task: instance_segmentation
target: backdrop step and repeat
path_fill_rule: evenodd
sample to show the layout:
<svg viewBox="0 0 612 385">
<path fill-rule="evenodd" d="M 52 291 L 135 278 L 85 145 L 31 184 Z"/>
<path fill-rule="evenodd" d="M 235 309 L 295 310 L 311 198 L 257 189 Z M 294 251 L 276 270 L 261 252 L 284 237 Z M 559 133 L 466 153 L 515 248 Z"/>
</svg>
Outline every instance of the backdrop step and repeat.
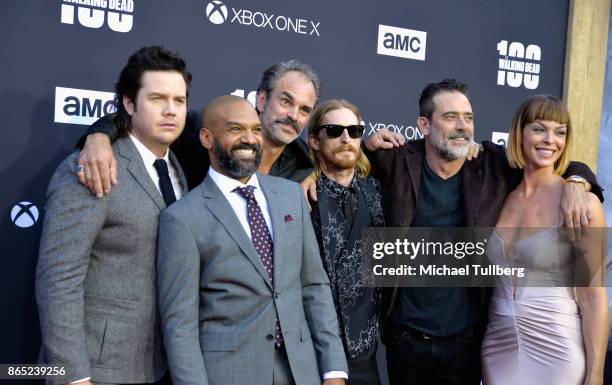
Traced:
<svg viewBox="0 0 612 385">
<path fill-rule="evenodd" d="M 179 0 L 4 0 L 0 6 L 0 104 L 2 139 L 0 166 L 2 192 L 0 231 L 0 363 L 35 363 L 40 342 L 38 320 L 34 294 L 34 277 L 47 183 L 58 163 L 72 151 L 75 143 L 91 122 L 112 111 L 113 85 L 128 56 L 143 45 L 162 45 L 183 55 L 194 77 L 188 107 L 199 110 L 212 98 L 226 93 L 242 96 L 253 102 L 262 70 L 275 61 L 295 58 L 308 63 L 318 72 L 323 82 L 322 99 L 342 97 L 354 102 L 362 111 L 367 136 L 385 127 L 411 140 L 423 137 L 416 125 L 419 92 L 427 83 L 453 76 L 468 83 L 476 121 L 476 139 L 505 143 L 512 115 L 522 100 L 531 94 L 552 94 L 561 97 L 569 0 L 516 0 L 512 1 L 458 0 L 334 0 L 286 1 L 264 0 Z"/>
</svg>

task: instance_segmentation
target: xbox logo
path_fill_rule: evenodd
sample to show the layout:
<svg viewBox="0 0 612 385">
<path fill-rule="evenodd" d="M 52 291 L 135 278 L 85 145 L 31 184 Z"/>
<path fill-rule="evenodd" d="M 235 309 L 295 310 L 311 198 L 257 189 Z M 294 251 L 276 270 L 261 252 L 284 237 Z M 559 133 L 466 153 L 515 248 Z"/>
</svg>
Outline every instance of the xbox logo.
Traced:
<svg viewBox="0 0 612 385">
<path fill-rule="evenodd" d="M 11 219 L 14 224 L 19 227 L 24 228 L 30 227 L 34 225 L 37 221 L 39 216 L 39 212 L 37 208 L 33 203 L 24 201 L 16 204 L 13 208 L 11 212 Z"/>
<path fill-rule="evenodd" d="M 220 0 L 214 0 L 207 4 L 206 11 L 206 15 L 209 21 L 214 24 L 221 24 L 225 22 L 227 18 L 228 14 L 227 8 Z"/>
</svg>

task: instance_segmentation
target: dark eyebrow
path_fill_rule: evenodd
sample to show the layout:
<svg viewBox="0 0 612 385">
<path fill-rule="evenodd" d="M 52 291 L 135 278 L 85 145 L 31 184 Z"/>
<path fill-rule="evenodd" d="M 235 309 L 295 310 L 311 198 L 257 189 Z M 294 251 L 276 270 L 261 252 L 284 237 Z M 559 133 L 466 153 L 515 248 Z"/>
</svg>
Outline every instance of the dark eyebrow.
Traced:
<svg viewBox="0 0 612 385">
<path fill-rule="evenodd" d="M 461 115 L 462 113 L 458 111 L 447 111 L 443 113 L 442 116 L 445 116 L 449 114 Z M 473 112 L 465 112 L 465 115 L 473 116 Z"/>
<path fill-rule="evenodd" d="M 281 94 L 282 97 L 283 95 L 290 99 L 292 102 L 293 100 L 293 96 L 289 93 L 287 91 L 283 91 Z"/>
<path fill-rule="evenodd" d="M 147 96 L 156 96 L 167 97 L 171 95 L 161 92 L 154 91 L 148 93 Z M 181 98 L 185 99 L 188 97 L 185 95 L 176 95 L 178 96 L 174 96 L 174 98 Z"/>
</svg>

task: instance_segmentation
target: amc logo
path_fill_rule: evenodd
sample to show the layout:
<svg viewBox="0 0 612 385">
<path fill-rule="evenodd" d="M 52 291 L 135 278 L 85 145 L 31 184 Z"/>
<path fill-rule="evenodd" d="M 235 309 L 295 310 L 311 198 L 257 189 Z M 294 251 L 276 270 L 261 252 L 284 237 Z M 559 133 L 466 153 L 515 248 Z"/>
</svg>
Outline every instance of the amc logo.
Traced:
<svg viewBox="0 0 612 385">
<path fill-rule="evenodd" d="M 385 55 L 423 61 L 425 60 L 427 32 L 383 25 L 379 25 L 378 36 L 377 54 L 381 55 Z"/>
<path fill-rule="evenodd" d="M 55 111 L 54 122 L 59 123 L 89 125 L 93 123 L 101 117 L 110 113 L 115 112 L 114 93 L 61 87 L 56 87 L 55 98 Z"/>
</svg>

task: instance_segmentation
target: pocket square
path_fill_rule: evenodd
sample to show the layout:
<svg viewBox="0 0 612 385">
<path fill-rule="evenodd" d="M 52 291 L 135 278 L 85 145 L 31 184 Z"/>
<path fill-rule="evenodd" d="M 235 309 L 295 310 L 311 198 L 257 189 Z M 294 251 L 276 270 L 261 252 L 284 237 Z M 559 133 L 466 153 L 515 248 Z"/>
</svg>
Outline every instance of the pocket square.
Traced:
<svg viewBox="0 0 612 385">
<path fill-rule="evenodd" d="M 285 214 L 284 221 L 286 223 L 291 222 L 293 221 L 293 217 L 291 215 L 287 214 L 286 216 Z"/>
</svg>

